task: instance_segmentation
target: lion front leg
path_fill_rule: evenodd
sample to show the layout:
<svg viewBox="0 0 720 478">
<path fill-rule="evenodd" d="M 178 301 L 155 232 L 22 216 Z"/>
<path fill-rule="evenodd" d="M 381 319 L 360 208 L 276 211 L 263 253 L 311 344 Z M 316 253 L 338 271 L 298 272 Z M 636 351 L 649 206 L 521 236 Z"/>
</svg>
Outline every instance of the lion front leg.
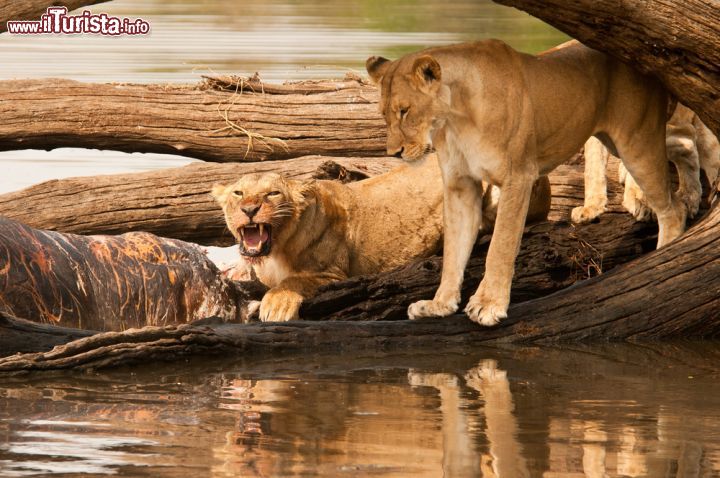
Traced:
<svg viewBox="0 0 720 478">
<path fill-rule="evenodd" d="M 460 293 L 465 267 L 469 258 L 478 233 L 481 219 L 482 185 L 468 177 L 456 177 L 446 174 L 444 181 L 444 241 L 442 274 L 440 285 L 433 300 L 421 300 L 410 305 L 408 309 L 408 315 L 411 320 L 426 317 L 444 317 L 455 313 L 459 307 Z"/>
<path fill-rule="evenodd" d="M 533 184 L 536 178 L 529 175 L 525 177 L 511 177 L 501 189 L 496 222 L 487 256 L 484 276 L 476 292 L 471 298 L 466 306 L 465 311 L 470 319 L 480 324 L 488 326 L 495 325 L 502 319 L 507 317 L 515 260 L 518 253 L 529 205 Z"/>
<path fill-rule="evenodd" d="M 591 137 L 585 144 L 584 151 L 585 162 L 584 171 L 584 202 L 583 206 L 575 207 L 571 212 L 571 218 L 572 222 L 579 224 L 590 222 L 606 211 L 607 199 L 607 188 L 606 169 L 609 156 L 609 152 L 602 142 L 595 137 Z"/>
<path fill-rule="evenodd" d="M 322 273 L 314 274 L 305 273 L 287 277 L 276 286 L 270 289 L 262 298 L 259 309 L 259 317 L 262 322 L 283 322 L 299 319 L 299 310 L 303 300 L 314 295 L 319 287 L 330 282 L 344 278 Z"/>
</svg>

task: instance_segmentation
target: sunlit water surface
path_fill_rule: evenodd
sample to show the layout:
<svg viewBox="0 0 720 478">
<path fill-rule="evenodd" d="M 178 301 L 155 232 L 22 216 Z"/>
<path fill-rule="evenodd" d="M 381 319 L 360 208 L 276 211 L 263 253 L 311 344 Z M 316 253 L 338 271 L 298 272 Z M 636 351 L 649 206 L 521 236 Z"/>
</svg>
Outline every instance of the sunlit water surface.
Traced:
<svg viewBox="0 0 720 478">
<path fill-rule="evenodd" d="M 0 476 L 81 476 L 206 477 L 341 476 L 490 477 L 720 477 L 720 349 L 717 344 L 652 345 L 529 349 L 477 349 L 465 355 L 360 357 L 308 357 L 252 363 L 195 359 L 190 363 L 129 369 L 114 372 L 2 380 L 0 391 Z"/>
<path fill-rule="evenodd" d="M 275 0 L 256 2 L 221 0 L 116 0 L 88 8 L 95 13 L 105 12 L 118 17 L 142 18 L 151 24 L 151 33 L 147 36 L 102 37 L 95 35 L 0 35 L 0 79 L 60 77 L 92 82 L 198 82 L 203 74 L 226 73 L 250 75 L 257 71 L 265 81 L 283 81 L 293 79 L 341 77 L 348 72 L 364 73 L 364 61 L 368 56 L 380 54 L 393 57 L 429 46 L 489 37 L 501 38 L 523 51 L 537 52 L 564 41 L 566 37 L 543 23 L 517 10 L 497 5 L 489 1 L 391 0 L 338 1 L 330 0 Z M 43 180 L 62 177 L 148 170 L 186 164 L 190 159 L 163 155 L 91 151 L 76 149 L 62 149 L 51 152 L 35 151 L 0 152 L 0 193 L 18 189 Z"/>
</svg>

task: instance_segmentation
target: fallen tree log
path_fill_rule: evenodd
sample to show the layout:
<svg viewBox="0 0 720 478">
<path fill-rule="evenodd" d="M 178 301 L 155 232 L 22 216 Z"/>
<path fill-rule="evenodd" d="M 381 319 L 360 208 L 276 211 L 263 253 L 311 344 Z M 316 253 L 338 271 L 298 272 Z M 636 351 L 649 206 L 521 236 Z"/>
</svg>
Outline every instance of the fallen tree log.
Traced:
<svg viewBox="0 0 720 478">
<path fill-rule="evenodd" d="M 415 352 L 474 346 L 500 342 L 543 344 L 565 342 L 686 338 L 715 338 L 720 336 L 720 289 L 716 286 L 720 273 L 720 237 L 716 232 L 720 224 L 720 209 L 715 208 L 709 216 L 680 239 L 664 248 L 609 272 L 543 298 L 512 305 L 507 319 L 494 327 L 482 327 L 463 316 L 415 321 L 333 322 L 298 321 L 279 324 L 224 324 L 209 326 L 185 325 L 161 328 L 154 327 L 117 333 L 105 333 L 81 339 L 42 353 L 21 355 L 0 359 L 0 372 L 9 373 L 65 369 L 84 369 L 133 364 L 150 360 L 166 361 L 194 355 L 242 356 L 246 361 L 259 360 L 270 355 L 274 357 L 326 352 L 383 351 L 411 349 Z"/>
<path fill-rule="evenodd" d="M 716 135 L 720 135 L 720 119 L 717 113 L 720 109 L 720 10 L 716 1 L 698 0 L 647 0 L 640 2 L 629 2 L 622 0 L 597 1 L 593 0 L 495 0 L 496 3 L 517 7 L 569 34 L 591 47 L 608 53 L 630 63 L 641 71 L 656 75 L 674 95 L 698 114 L 705 123 Z"/>
<path fill-rule="evenodd" d="M 61 2 L 50 0 L 25 0 L 21 1 L 11 0 L 0 0 L 0 33 L 7 31 L 7 20 L 39 20 L 41 15 L 45 13 L 48 7 L 59 5 L 65 6 L 70 11 L 86 6 L 107 2 L 108 0 L 65 0 Z"/>
<path fill-rule="evenodd" d="M 97 331 L 79 329 L 34 322 L 17 318 L 0 311 L 0 357 L 21 353 L 31 353 L 43 350 L 51 350 L 54 346 L 65 344 L 77 339 L 94 335 L 98 333 Z"/>
<path fill-rule="evenodd" d="M 186 322 L 215 315 L 231 320 L 240 319 L 240 305 L 244 299 L 242 290 L 223 280 L 215 266 L 198 246 L 145 233 L 130 233 L 119 236 L 83 236 L 36 230 L 12 220 L 0 218 L 0 313 L 56 325 L 102 331 Z"/>
<path fill-rule="evenodd" d="M 80 234 L 118 234 L 134 231 L 143 231 L 162 236 L 209 245 L 230 245 L 234 241 L 226 228 L 221 210 L 209 193 L 214 183 L 230 183 L 249 172 L 278 172 L 289 178 L 304 179 L 314 178 L 329 179 L 355 180 L 384 173 L 402 161 L 394 158 L 332 158 L 320 156 L 310 156 L 290 160 L 235 164 L 220 164 L 194 163 L 183 167 L 143 173 L 96 176 L 47 181 L 16 192 L 0 195 L 0 215 L 26 224 L 34 228 Z"/>
<path fill-rule="evenodd" d="M 234 241 L 226 228 L 221 210 L 209 193 L 213 183 L 229 183 L 250 172 L 277 172 L 294 179 L 337 179 L 345 181 L 359 180 L 381 174 L 402 163 L 400 159 L 383 157 L 379 158 L 336 158 L 320 156 L 309 156 L 289 160 L 252 163 L 215 164 L 195 163 L 183 167 L 143 173 L 123 174 L 50 180 L 18 191 L 0 195 L 0 215 L 21 222 L 34 228 L 78 234 L 118 234 L 134 231 L 143 231 L 162 236 L 208 245 L 230 245 Z M 553 207 L 550 220 L 562 220 L 569 218 L 569 209 L 582 203 L 583 193 L 582 165 L 561 166 L 550 177 L 553 193 Z M 611 163 L 609 170 L 612 179 L 616 177 L 616 163 Z M 617 201 L 610 206 L 617 211 L 621 210 Z"/>
<path fill-rule="evenodd" d="M 282 159 L 314 154 L 337 156 L 385 156 L 385 124 L 377 108 L 378 90 L 360 80 L 349 79 L 335 82 L 302 82 L 273 87 L 266 86 L 257 79 L 211 79 L 197 85 L 91 84 L 68 80 L 0 80 L 0 116 L 4 117 L 0 129 L 0 150 L 36 148 L 48 150 L 61 147 L 79 147 L 136 152 L 172 153 L 215 162 L 234 162 Z"/>
</svg>

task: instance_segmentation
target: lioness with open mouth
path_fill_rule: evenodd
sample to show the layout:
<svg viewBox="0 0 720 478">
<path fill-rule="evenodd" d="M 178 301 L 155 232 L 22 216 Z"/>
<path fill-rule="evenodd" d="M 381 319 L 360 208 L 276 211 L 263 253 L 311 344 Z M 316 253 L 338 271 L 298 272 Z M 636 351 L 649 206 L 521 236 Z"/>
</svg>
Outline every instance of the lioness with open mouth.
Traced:
<svg viewBox="0 0 720 478">
<path fill-rule="evenodd" d="M 397 267 L 417 258 L 427 257 L 438 251 L 442 238 L 442 182 L 436 155 L 430 155 L 423 163 L 411 165 L 402 165 L 387 173 L 351 184 L 323 180 L 309 181 L 290 180 L 273 173 L 245 175 L 232 185 L 216 185 L 211 192 L 223 209 L 228 227 L 237 240 L 242 258 L 255 272 L 259 280 L 270 288 L 261 301 L 259 314 L 262 321 L 284 321 L 296 319 L 303 299 L 313 296 L 321 285 L 352 276 L 377 273 Z M 533 205 L 528 216 L 535 221 L 546 219 L 550 206 L 550 186 L 547 177 L 541 177 L 533 191 Z M 485 227 L 490 230 L 494 217 L 496 195 L 489 189 L 485 199 Z"/>
<path fill-rule="evenodd" d="M 442 226 L 441 215 L 442 199 L 437 161 L 434 157 L 419 165 L 404 165 L 386 174 L 348 185 L 336 181 L 320 180 L 302 181 L 287 179 L 276 173 L 248 174 L 229 186 L 215 185 L 211 192 L 223 209 L 229 230 L 236 238 L 241 256 L 252 268 L 260 281 L 270 288 L 261 301 L 259 313 L 261 321 L 285 321 L 296 319 L 303 299 L 313 295 L 320 285 L 352 276 L 378 272 L 396 267 L 412 259 L 431 255 L 439 249 Z"/>
<path fill-rule="evenodd" d="M 685 208 L 672 193 L 664 142 L 668 97 L 659 80 L 639 73 L 618 60 L 574 42 L 537 56 L 519 53 L 501 41 L 489 40 L 424 50 L 392 61 L 379 57 L 368 58 L 366 65 L 370 77 L 381 86 L 380 107 L 388 125 L 387 152 L 413 162 L 423 157 L 429 149 L 437 149 L 444 182 L 444 257 L 441 283 L 434 298 L 414 303 L 408 309 L 409 318 L 450 315 L 458 309 L 463 275 L 478 229 L 482 180 L 500 187 L 497 219 L 487 258 L 484 279 L 464 310 L 472 321 L 491 326 L 507 316 L 513 273 L 534 181 L 577 153 L 588 138 L 594 134 L 617 153 L 643 191 L 650 207 L 656 212 L 659 224 L 658 248 L 667 244 L 685 231 Z"/>
</svg>

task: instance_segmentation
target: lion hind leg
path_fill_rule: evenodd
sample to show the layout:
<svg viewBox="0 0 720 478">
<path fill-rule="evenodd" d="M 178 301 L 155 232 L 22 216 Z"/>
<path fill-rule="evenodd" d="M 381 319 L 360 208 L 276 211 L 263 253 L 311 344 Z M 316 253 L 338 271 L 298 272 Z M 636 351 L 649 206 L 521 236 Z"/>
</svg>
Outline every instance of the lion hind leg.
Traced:
<svg viewBox="0 0 720 478">
<path fill-rule="evenodd" d="M 674 163 L 678 173 L 679 187 L 677 191 L 677 196 L 685 205 L 689 217 L 694 217 L 698 211 L 702 194 L 702 185 L 700 179 L 700 162 L 696 142 L 695 128 L 690 124 L 679 126 L 668 125 L 666 143 L 668 159 Z"/>
<path fill-rule="evenodd" d="M 627 168 L 629 175 L 626 179 L 626 188 L 631 176 L 642 192 L 647 203 L 657 216 L 659 227 L 658 241 L 657 248 L 662 247 L 678 237 L 684 232 L 687 213 L 685 205 L 673 194 L 670 173 L 669 163 L 666 156 L 663 125 L 662 135 L 650 135 L 647 142 L 634 142 L 630 144 L 617 144 L 623 162 Z M 662 141 L 657 141 L 658 137 L 662 137 Z"/>
<path fill-rule="evenodd" d="M 624 189 L 622 205 L 630 214 L 634 216 L 637 221 L 646 222 L 652 221 L 654 217 L 654 213 L 647 203 L 644 193 L 637 183 L 627 170 L 624 165 L 620 164 L 619 169 L 620 174 L 624 179 Z"/>
<path fill-rule="evenodd" d="M 592 137 L 586 141 L 584 149 L 585 162 L 584 173 L 584 202 L 583 206 L 575 207 L 571 212 L 571 218 L 572 222 L 579 224 L 591 222 L 606 211 L 607 199 L 607 189 L 606 168 L 609 156 L 609 152 L 599 139 Z"/>
</svg>

